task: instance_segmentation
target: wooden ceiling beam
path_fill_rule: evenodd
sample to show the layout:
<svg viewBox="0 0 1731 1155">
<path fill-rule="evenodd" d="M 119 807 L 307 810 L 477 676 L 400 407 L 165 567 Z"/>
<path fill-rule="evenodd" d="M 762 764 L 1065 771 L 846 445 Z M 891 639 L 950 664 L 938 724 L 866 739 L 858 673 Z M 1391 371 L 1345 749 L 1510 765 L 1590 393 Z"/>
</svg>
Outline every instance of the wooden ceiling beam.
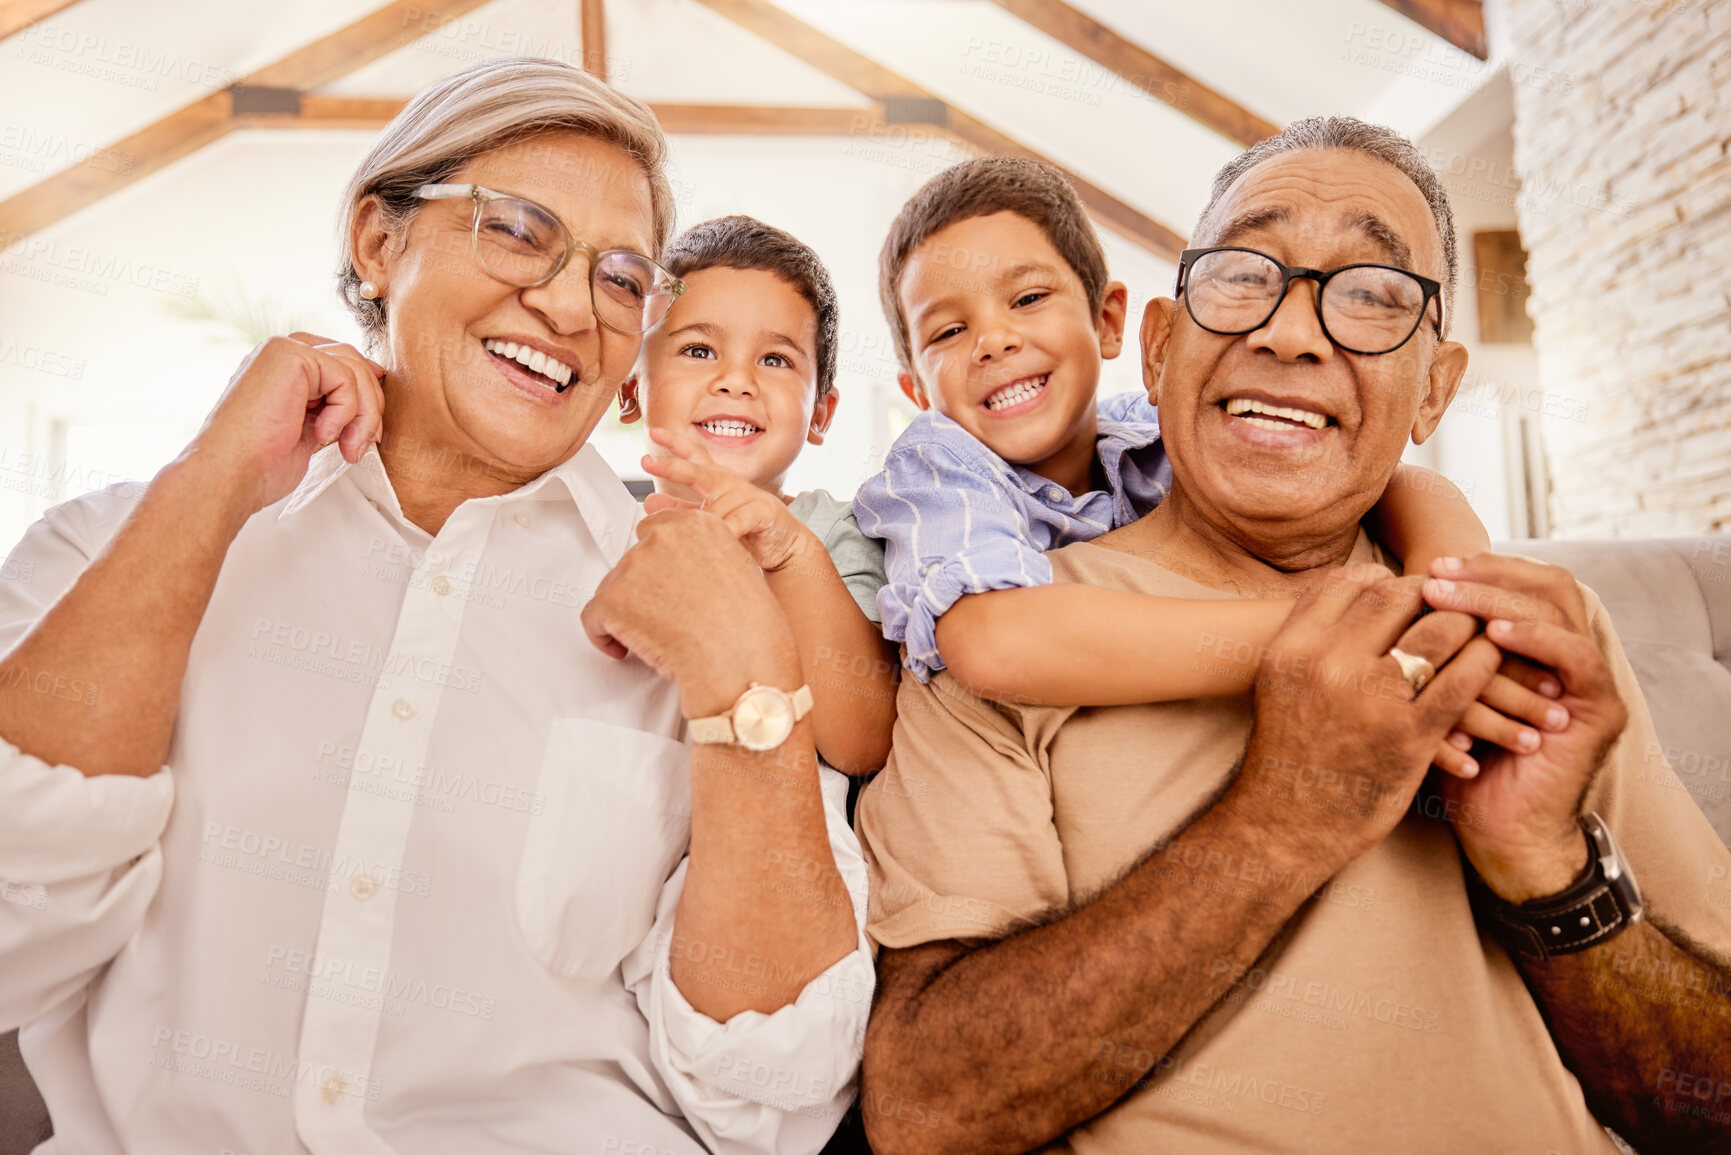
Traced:
<svg viewBox="0 0 1731 1155">
<path fill-rule="evenodd" d="M 29 235 L 224 137 L 233 129 L 232 100 L 229 90 L 219 90 L 162 118 L 143 129 L 0 201 L 0 242 Z"/>
<path fill-rule="evenodd" d="M 453 19 L 481 6 L 487 0 L 434 0 L 411 3 L 406 0 L 395 0 L 342 28 L 303 47 L 243 78 L 238 85 L 310 90 L 335 81 L 384 56 L 438 30 Z"/>
<path fill-rule="evenodd" d="M 0 0 L 0 39 L 11 36 L 32 24 L 53 15 L 77 2 L 77 0 Z"/>
<path fill-rule="evenodd" d="M 608 80 L 605 5 L 605 0 L 579 0 L 580 33 L 583 56 L 583 68 L 602 81 Z"/>
<path fill-rule="evenodd" d="M 883 125 L 881 108 L 733 105 L 654 103 L 650 105 L 664 131 L 670 134 L 717 135 L 818 135 L 841 136 L 870 133 Z M 356 98 L 309 93 L 300 95 L 298 111 L 236 116 L 237 127 L 252 129 L 318 129 L 335 128 L 377 130 L 389 122 L 407 103 L 403 98 Z"/>
<path fill-rule="evenodd" d="M 240 114 L 235 115 L 235 129 L 342 129 L 376 131 L 383 127 L 400 112 L 407 102 L 405 98 L 381 98 L 334 96 L 313 93 L 298 94 L 298 110 L 276 113 Z"/>
<path fill-rule="evenodd" d="M 664 131 L 670 134 L 794 135 L 844 136 L 868 130 L 881 122 L 882 113 L 880 108 L 724 105 L 652 103 L 651 107 Z"/>
<path fill-rule="evenodd" d="M 993 0 L 1012 15 L 1121 77 L 1139 90 L 1210 129 L 1246 147 L 1278 132 L 1279 126 L 1255 114 L 1166 61 L 1124 37 L 1062 0 Z"/>
<path fill-rule="evenodd" d="M 1482 0 L 1381 0 L 1384 4 L 1436 35 L 1481 60 L 1488 60 L 1488 45 Z"/>
<path fill-rule="evenodd" d="M 668 134 L 852 136 L 881 141 L 891 129 L 881 106 L 861 107 L 753 106 L 652 103 L 651 108 Z M 395 98 L 352 98 L 304 94 L 298 112 L 236 117 L 240 127 L 263 129 L 343 128 L 377 130 L 395 116 L 406 102 Z M 1172 261 L 1185 245 L 1184 238 L 1096 186 L 1071 174 L 1071 179 L 1088 208 L 1104 225 Z M 976 119 L 948 108 L 941 125 L 899 120 L 894 128 L 926 129 L 974 152 L 1038 157 L 1037 153 Z"/>
<path fill-rule="evenodd" d="M 254 104 L 240 91 L 244 111 L 236 115 L 234 90 L 222 90 L 195 101 L 122 140 L 0 202 L 0 240 L 36 232 L 239 128 L 378 128 L 406 103 L 401 99 L 333 97 L 305 91 L 330 82 L 437 29 L 447 21 L 481 5 L 486 0 L 435 0 L 414 4 L 397 0 L 245 77 L 234 89 L 271 90 L 270 97 L 281 97 L 294 111 L 246 111 Z M 768 106 L 663 104 L 654 107 L 668 133 L 795 135 L 877 135 L 885 126 L 884 100 L 894 103 L 897 125 L 927 125 L 968 148 L 988 153 L 1049 159 L 981 121 L 946 105 L 925 89 L 764 0 L 698 0 L 711 9 L 879 102 L 871 109 Z M 1070 173 L 1070 177 L 1087 207 L 1102 223 L 1167 260 L 1175 260 L 1184 243 L 1183 236 L 1095 184 Z M 0 13 L 20 3 L 44 4 L 52 0 L 0 0 Z"/>
<path fill-rule="evenodd" d="M 1096 219 L 1151 252 L 1176 264 L 1180 253 L 1188 246 L 1185 237 L 1103 189 L 1065 169 L 1080 199 Z M 949 107 L 945 123 L 939 127 L 960 143 L 984 154 L 1018 156 L 1054 163 L 1041 154 L 972 117 Z"/>
<path fill-rule="evenodd" d="M 856 90 L 874 98 L 932 99 L 930 93 L 766 0 L 697 0 L 703 5 L 741 27 Z"/>
<path fill-rule="evenodd" d="M 894 110 L 895 123 L 929 125 L 969 148 L 991 154 L 1021 156 L 1056 163 L 1009 136 L 948 105 L 919 85 L 860 53 L 766 0 L 697 0 L 705 6 L 828 75 Z M 1065 170 L 1085 205 L 1100 222 L 1166 260 L 1175 262 L 1185 245 L 1182 235 L 1093 183 Z"/>
<path fill-rule="evenodd" d="M 51 175 L 0 202 L 0 240 L 27 235 L 55 223 L 241 127 L 233 111 L 236 98 L 246 99 L 245 89 L 301 91 L 324 85 L 437 29 L 447 21 L 481 5 L 485 0 L 397 0 L 245 77 L 232 88 L 216 91 L 179 109 L 72 166 Z"/>
</svg>

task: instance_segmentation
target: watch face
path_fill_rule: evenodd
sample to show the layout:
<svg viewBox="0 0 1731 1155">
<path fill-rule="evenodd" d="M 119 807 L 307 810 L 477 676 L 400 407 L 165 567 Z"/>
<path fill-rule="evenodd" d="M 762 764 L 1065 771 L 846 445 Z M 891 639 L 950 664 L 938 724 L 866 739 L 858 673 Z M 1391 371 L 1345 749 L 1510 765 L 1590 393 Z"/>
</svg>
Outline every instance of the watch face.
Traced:
<svg viewBox="0 0 1731 1155">
<path fill-rule="evenodd" d="M 762 686 L 749 689 L 737 702 L 733 714 L 733 725 L 739 744 L 754 751 L 771 750 L 784 742 L 791 732 L 794 724 L 792 704 L 787 695 L 775 687 Z"/>
</svg>

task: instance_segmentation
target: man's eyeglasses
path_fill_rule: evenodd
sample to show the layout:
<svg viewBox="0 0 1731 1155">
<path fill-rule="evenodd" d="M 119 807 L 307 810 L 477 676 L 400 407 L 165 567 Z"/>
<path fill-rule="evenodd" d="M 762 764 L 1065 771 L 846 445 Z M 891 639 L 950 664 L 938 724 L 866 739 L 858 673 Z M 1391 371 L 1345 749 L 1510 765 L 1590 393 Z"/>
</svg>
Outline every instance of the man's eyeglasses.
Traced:
<svg viewBox="0 0 1731 1155">
<path fill-rule="evenodd" d="M 576 251 L 589 258 L 592 301 L 597 321 L 624 333 L 643 333 L 655 327 L 665 316 L 673 301 L 686 291 L 686 285 L 647 255 L 626 249 L 599 250 L 574 238 L 555 214 L 533 202 L 471 184 L 426 184 L 415 190 L 414 196 L 429 200 L 468 197 L 474 202 L 472 237 L 474 254 L 485 271 L 503 282 L 525 288 L 545 284 L 558 275 Z"/>
<path fill-rule="evenodd" d="M 1182 297 L 1191 318 L 1203 329 L 1221 335 L 1241 335 L 1262 328 L 1279 309 L 1294 279 L 1308 278 L 1317 282 L 1317 313 L 1324 335 L 1346 352 L 1368 355 L 1389 353 L 1405 344 L 1419 327 L 1433 298 L 1438 298 L 1436 326 L 1440 338 L 1443 326 L 1440 282 L 1397 267 L 1377 264 L 1350 264 L 1326 271 L 1285 265 L 1260 251 L 1237 247 L 1189 249 L 1180 254 L 1176 294 Z"/>
</svg>

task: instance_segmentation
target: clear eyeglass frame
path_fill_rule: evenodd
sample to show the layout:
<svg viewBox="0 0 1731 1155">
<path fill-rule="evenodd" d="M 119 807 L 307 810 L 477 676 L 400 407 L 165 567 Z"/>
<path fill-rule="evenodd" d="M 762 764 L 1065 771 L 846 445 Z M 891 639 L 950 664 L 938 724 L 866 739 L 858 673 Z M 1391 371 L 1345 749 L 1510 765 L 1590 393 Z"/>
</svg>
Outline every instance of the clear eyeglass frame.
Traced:
<svg viewBox="0 0 1731 1155">
<path fill-rule="evenodd" d="M 533 200 L 472 184 L 431 184 L 419 186 L 412 195 L 425 200 L 469 198 L 474 206 L 471 224 L 471 252 L 482 269 L 494 278 L 524 289 L 546 284 L 558 276 L 577 252 L 589 260 L 591 300 L 598 321 L 617 331 L 636 334 L 650 331 L 664 319 L 674 300 L 687 291 L 687 285 L 646 254 L 630 249 L 600 249 L 576 239 L 556 214 Z M 501 272 L 487 262 L 481 248 L 481 225 L 486 206 L 498 200 L 522 205 L 546 218 L 556 227 L 564 248 L 548 272 L 527 281 Z M 618 309 L 630 307 L 607 292 L 598 282 L 614 260 L 640 261 L 650 274 L 650 289 L 644 294 L 638 326 L 634 327 Z M 612 302 L 605 311 L 614 315 L 611 319 L 603 314 L 602 299 Z"/>
</svg>

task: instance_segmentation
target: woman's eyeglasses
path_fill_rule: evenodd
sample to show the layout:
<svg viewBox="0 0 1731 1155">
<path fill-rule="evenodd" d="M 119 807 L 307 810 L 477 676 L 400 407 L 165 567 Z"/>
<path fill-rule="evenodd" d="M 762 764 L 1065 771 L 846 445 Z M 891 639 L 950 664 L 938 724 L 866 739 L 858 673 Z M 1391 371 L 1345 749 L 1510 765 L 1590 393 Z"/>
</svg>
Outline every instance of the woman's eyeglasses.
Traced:
<svg viewBox="0 0 1731 1155">
<path fill-rule="evenodd" d="M 597 321 L 623 333 L 642 333 L 654 328 L 665 316 L 673 301 L 687 290 L 685 284 L 645 254 L 625 249 L 599 250 L 574 238 L 555 214 L 533 202 L 471 184 L 427 184 L 415 190 L 414 196 L 429 200 L 465 197 L 473 201 L 472 241 L 474 254 L 485 271 L 508 284 L 526 288 L 546 284 L 559 274 L 574 253 L 582 252 L 589 260 L 592 301 Z"/>
</svg>

